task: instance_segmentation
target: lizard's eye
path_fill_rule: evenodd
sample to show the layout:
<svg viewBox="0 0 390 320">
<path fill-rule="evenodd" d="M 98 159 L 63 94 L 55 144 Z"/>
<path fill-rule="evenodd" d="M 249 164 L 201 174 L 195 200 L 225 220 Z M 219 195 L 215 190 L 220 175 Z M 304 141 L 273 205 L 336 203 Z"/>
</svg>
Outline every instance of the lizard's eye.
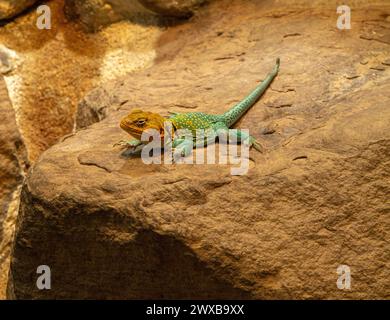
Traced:
<svg viewBox="0 0 390 320">
<path fill-rule="evenodd" d="M 146 119 L 140 119 L 136 121 L 136 125 L 141 127 L 145 125 L 146 121 Z"/>
</svg>

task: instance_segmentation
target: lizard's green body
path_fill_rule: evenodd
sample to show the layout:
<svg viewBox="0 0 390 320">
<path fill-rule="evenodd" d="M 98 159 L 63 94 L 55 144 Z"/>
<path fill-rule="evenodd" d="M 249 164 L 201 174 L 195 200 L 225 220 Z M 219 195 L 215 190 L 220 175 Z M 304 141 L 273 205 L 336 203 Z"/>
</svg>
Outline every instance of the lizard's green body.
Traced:
<svg viewBox="0 0 390 320">
<path fill-rule="evenodd" d="M 254 105 L 267 88 L 278 73 L 280 62 L 278 57 L 275 67 L 259 85 L 244 99 L 225 113 L 220 115 L 214 115 L 201 112 L 180 113 L 176 113 L 168 118 L 164 118 L 157 114 L 137 110 L 122 119 L 121 126 L 125 131 L 138 138 L 119 143 L 125 146 L 140 150 L 143 144 L 139 139 L 141 132 L 151 128 L 161 130 L 161 123 L 168 121 L 172 123 L 174 129 L 186 129 L 191 131 L 194 138 L 195 144 L 187 139 L 179 136 L 173 140 L 173 147 L 183 155 L 189 155 L 194 145 L 206 144 L 210 141 L 203 139 L 200 142 L 196 140 L 196 130 L 202 129 L 213 131 L 216 135 L 220 135 L 221 131 L 226 131 L 236 123 L 250 107 Z M 260 151 L 260 146 L 253 137 L 244 134 L 244 132 L 237 130 L 237 139 L 248 143 Z"/>
</svg>

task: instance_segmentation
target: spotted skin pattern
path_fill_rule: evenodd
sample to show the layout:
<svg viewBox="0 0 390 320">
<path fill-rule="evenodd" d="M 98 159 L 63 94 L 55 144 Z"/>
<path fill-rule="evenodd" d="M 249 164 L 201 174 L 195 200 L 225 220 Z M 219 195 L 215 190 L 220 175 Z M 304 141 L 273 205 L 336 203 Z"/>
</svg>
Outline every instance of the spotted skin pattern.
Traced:
<svg viewBox="0 0 390 320">
<path fill-rule="evenodd" d="M 143 131 L 152 128 L 160 131 L 162 135 L 163 130 L 162 123 L 167 120 L 172 123 L 175 130 L 182 129 L 186 129 L 190 131 L 194 140 L 190 142 L 183 137 L 176 137 L 173 141 L 173 146 L 182 156 L 186 156 L 190 154 L 193 147 L 200 145 L 206 145 L 214 140 L 214 138 L 197 140 L 196 131 L 200 129 L 210 130 L 216 135 L 220 135 L 222 131 L 226 131 L 238 121 L 248 109 L 252 107 L 261 96 L 271 83 L 278 73 L 280 64 L 280 59 L 278 58 L 272 71 L 249 95 L 236 105 L 222 115 L 215 115 L 199 112 L 179 113 L 175 113 L 168 118 L 165 118 L 157 114 L 149 112 L 144 112 L 140 110 L 135 110 L 121 120 L 120 127 L 135 138 L 128 141 L 120 141 L 118 144 L 132 149 L 136 152 L 142 150 L 143 143 L 139 140 Z M 252 137 L 237 129 L 236 137 L 238 141 L 245 142 L 259 151 L 262 151 L 261 145 Z"/>
<path fill-rule="evenodd" d="M 173 123 L 176 128 L 181 129 L 188 129 L 192 131 L 199 129 L 209 129 L 211 124 L 220 122 L 224 122 L 224 118 L 220 115 L 212 115 L 200 112 L 192 112 L 188 113 L 183 113 L 175 114 L 168 119 Z"/>
</svg>

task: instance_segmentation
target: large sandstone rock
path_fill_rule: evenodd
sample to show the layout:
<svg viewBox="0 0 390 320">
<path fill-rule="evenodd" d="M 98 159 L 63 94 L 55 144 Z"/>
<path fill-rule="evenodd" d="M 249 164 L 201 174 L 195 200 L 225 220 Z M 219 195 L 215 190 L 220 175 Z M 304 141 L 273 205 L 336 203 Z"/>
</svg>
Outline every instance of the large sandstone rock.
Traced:
<svg viewBox="0 0 390 320">
<path fill-rule="evenodd" d="M 389 6 L 361 7 L 353 12 L 353 30 L 336 30 L 335 3 L 327 2 L 311 10 L 302 0 L 294 4 L 264 1 L 216 1 L 189 24 L 172 28 L 161 37 L 156 66 L 96 89 L 83 103 L 85 122 L 81 118 L 79 127 L 104 119 L 78 131 L 44 153 L 30 172 L 23 188 L 16 237 L 13 249 L 9 297 L 20 298 L 324 298 L 389 298 L 389 210 L 386 204 L 389 192 L 390 126 L 390 68 L 387 61 L 390 51 L 387 38 Z M 264 155 L 251 151 L 251 165 L 247 176 L 231 176 L 228 165 L 147 165 L 139 158 L 125 158 L 111 144 L 128 136 L 118 128 L 118 120 L 132 108 L 141 108 L 166 114 L 170 111 L 203 111 L 220 113 L 241 99 L 272 67 L 277 56 L 281 58 L 281 72 L 263 98 L 238 122 L 238 127 L 247 128 L 268 149 Z M 52 290 L 40 291 L 35 286 L 37 267 L 43 264 L 50 266 L 52 273 Z M 340 264 L 351 268 L 352 286 L 350 290 L 338 290 L 336 270 Z M 93 110 L 105 110 L 93 116 Z"/>
<path fill-rule="evenodd" d="M 32 5 L 36 2 L 38 1 L 36 0 L 1 0 L 0 3 L 0 19 L 8 19 L 13 17 Z"/>
<path fill-rule="evenodd" d="M 15 225 L 18 206 L 18 198 L 21 184 L 23 180 L 26 158 L 25 149 L 16 124 L 14 111 L 10 101 L 4 79 L 0 77 L 0 176 L 0 300 L 5 298 L 8 276 L 10 247 Z"/>
</svg>

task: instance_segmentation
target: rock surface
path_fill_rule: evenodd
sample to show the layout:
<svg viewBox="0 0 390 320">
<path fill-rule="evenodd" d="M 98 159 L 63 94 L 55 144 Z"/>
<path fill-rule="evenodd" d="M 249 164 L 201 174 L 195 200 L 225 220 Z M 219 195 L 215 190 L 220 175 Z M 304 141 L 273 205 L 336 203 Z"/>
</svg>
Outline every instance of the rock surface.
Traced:
<svg viewBox="0 0 390 320">
<path fill-rule="evenodd" d="M 5 298 L 8 276 L 11 242 L 15 225 L 18 206 L 18 197 L 24 174 L 24 170 L 26 165 L 26 156 L 25 149 L 16 124 L 14 111 L 10 102 L 4 79 L 0 77 L 0 176 L 0 300 Z"/>
<path fill-rule="evenodd" d="M 102 88 L 97 88 L 96 90 L 92 90 L 86 97 L 84 97 L 78 105 L 75 122 L 76 128 L 77 129 L 85 128 L 94 123 L 98 122 L 102 120 L 106 117 L 108 112 L 112 110 L 117 103 L 115 96 L 114 96 L 105 90 L 100 89 Z"/>
<path fill-rule="evenodd" d="M 36 0 L 0 0 L 0 19 L 8 19 L 13 17 L 32 5 L 36 2 L 38 1 Z"/>
<path fill-rule="evenodd" d="M 175 17 L 187 17 L 191 16 L 194 10 L 207 1 L 203 0 L 139 0 L 142 5 L 151 10 L 159 14 Z"/>
<path fill-rule="evenodd" d="M 353 10 L 353 29 L 340 31 L 336 27 L 336 3 L 326 1 L 314 8 L 306 1 L 221 1 L 214 2 L 189 23 L 172 28 L 160 37 L 156 64 L 149 69 L 118 80 L 97 89 L 84 100 L 83 108 L 97 110 L 102 96 L 107 98 L 103 116 L 90 117 L 78 127 L 83 127 L 106 116 L 103 120 L 79 131 L 45 152 L 30 172 L 23 188 L 9 283 L 9 297 L 22 298 L 276 298 L 362 299 L 390 297 L 389 221 L 390 97 L 390 67 L 386 64 L 390 51 L 388 39 L 390 7 L 383 1 L 377 6 L 362 5 Z M 251 165 L 247 176 L 231 176 L 228 165 L 146 165 L 138 158 L 125 158 L 111 145 L 127 136 L 118 127 L 118 120 L 132 108 L 141 108 L 166 114 L 170 111 L 203 111 L 220 113 L 241 99 L 272 67 L 277 56 L 281 58 L 281 72 L 263 97 L 236 126 L 249 130 L 268 150 L 263 154 L 251 152 Z M 51 266 L 53 289 L 40 291 L 35 288 L 36 270 L 41 263 Z M 338 290 L 336 269 L 340 264 L 351 267 L 352 285 L 350 290 Z"/>
</svg>

